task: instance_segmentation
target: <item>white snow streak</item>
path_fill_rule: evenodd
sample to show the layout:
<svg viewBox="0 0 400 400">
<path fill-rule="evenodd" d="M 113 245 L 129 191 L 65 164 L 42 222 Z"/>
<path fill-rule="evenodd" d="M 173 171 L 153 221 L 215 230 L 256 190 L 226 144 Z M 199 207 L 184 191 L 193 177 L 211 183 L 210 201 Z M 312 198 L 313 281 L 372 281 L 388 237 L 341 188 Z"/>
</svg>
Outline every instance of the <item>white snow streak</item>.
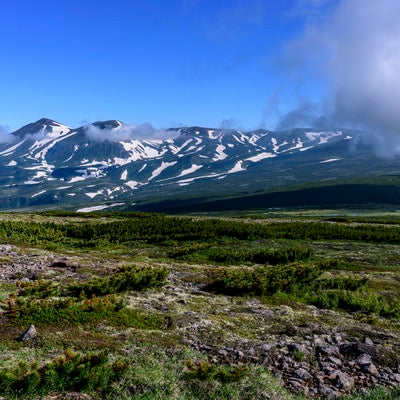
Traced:
<svg viewBox="0 0 400 400">
<path fill-rule="evenodd" d="M 189 168 L 187 169 L 182 171 L 177 177 L 177 178 L 180 177 L 193 173 L 203 167 L 202 165 L 198 165 L 194 164 Z"/>
<path fill-rule="evenodd" d="M 276 154 L 271 153 L 267 152 L 262 152 L 264 153 L 260 153 L 252 157 L 246 159 L 246 160 L 254 162 L 257 162 L 267 158 L 272 158 L 276 157 Z"/>
<path fill-rule="evenodd" d="M 216 149 L 216 154 L 212 160 L 214 161 L 223 160 L 229 156 L 223 151 L 227 148 L 224 145 L 220 144 L 219 144 Z"/>
<path fill-rule="evenodd" d="M 170 162 L 166 162 L 162 161 L 161 166 L 157 168 L 153 171 L 151 177 L 147 179 L 149 181 L 153 179 L 162 173 L 162 171 L 169 167 L 174 165 L 177 164 L 177 161 Z"/>
<path fill-rule="evenodd" d="M 235 166 L 232 168 L 227 172 L 228 174 L 233 173 L 235 173 L 246 170 L 247 169 L 243 167 L 243 161 L 241 160 L 237 162 L 236 162 Z"/>
<path fill-rule="evenodd" d="M 141 183 L 136 181 L 130 180 L 132 181 L 128 181 L 124 183 L 124 184 L 132 189 L 136 189 L 140 184 Z"/>
<path fill-rule="evenodd" d="M 85 213 L 86 212 L 99 211 L 112 207 L 121 206 L 119 205 L 123 205 L 126 203 L 114 203 L 110 205 L 100 205 L 89 207 L 82 208 L 77 210 L 77 212 L 81 212 Z"/>
<path fill-rule="evenodd" d="M 24 140 L 17 144 L 7 149 L 2 152 L 0 152 L 0 156 L 7 156 L 11 154 L 22 144 L 27 140 L 25 138 Z"/>
<path fill-rule="evenodd" d="M 332 162 L 339 161 L 342 159 L 340 158 L 331 158 L 333 159 L 329 159 L 319 162 L 322 163 L 328 163 Z"/>
</svg>

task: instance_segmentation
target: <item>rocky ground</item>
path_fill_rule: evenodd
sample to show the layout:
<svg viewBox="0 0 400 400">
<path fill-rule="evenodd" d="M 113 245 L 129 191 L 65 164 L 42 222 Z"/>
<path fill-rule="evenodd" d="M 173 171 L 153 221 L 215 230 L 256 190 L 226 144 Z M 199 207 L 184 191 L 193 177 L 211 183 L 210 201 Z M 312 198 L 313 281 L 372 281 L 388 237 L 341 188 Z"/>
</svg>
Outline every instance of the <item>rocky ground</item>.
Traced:
<svg viewBox="0 0 400 400">
<path fill-rule="evenodd" d="M 165 335 L 178 336 L 180 343 L 205 354 L 211 362 L 219 362 L 231 364 L 260 364 L 265 366 L 292 392 L 305 394 L 309 398 L 336 398 L 357 389 L 363 389 L 379 385 L 387 387 L 400 387 L 400 321 L 390 322 L 359 313 L 351 314 L 336 312 L 298 304 L 272 305 L 255 298 L 244 298 L 212 295 L 203 290 L 204 267 L 177 263 L 167 265 L 171 271 L 167 285 L 159 289 L 129 295 L 129 305 L 146 310 L 160 312 L 166 316 L 168 323 Z M 35 280 L 41 278 L 64 279 L 85 277 L 82 272 L 89 264 L 88 259 L 57 254 L 40 250 L 18 248 L 10 245 L 0 245 L 0 282 L 10 283 L 20 280 Z M 113 269 L 118 261 L 99 262 L 97 267 Z M 87 399 L 77 393 L 73 399 Z"/>
</svg>

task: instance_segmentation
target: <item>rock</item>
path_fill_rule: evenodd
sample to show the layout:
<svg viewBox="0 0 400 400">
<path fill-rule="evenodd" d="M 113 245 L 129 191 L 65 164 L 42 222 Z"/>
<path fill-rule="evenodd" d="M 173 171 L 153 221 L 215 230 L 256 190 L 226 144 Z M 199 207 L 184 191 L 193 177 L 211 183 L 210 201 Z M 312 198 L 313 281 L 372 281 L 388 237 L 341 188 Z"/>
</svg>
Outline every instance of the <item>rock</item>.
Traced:
<svg viewBox="0 0 400 400">
<path fill-rule="evenodd" d="M 303 381 L 307 381 L 312 379 L 313 377 L 306 369 L 302 368 L 299 368 L 301 369 L 297 369 L 294 373 L 294 376 L 302 380 Z"/>
<path fill-rule="evenodd" d="M 219 354 L 225 357 L 228 356 L 228 351 L 224 349 L 220 349 L 218 352 Z"/>
<path fill-rule="evenodd" d="M 346 390 L 351 390 L 354 386 L 354 378 L 352 377 L 348 374 L 344 372 L 338 370 L 329 376 L 329 380 L 333 381 L 335 386 L 340 389 Z"/>
<path fill-rule="evenodd" d="M 373 364 L 371 356 L 368 354 L 363 354 L 358 357 L 356 361 L 359 366 L 361 367 L 362 371 L 367 372 L 373 375 L 377 375 L 378 371 L 375 365 Z"/>
<path fill-rule="evenodd" d="M 400 375 L 399 373 L 395 373 L 394 375 L 393 373 L 393 380 L 394 380 L 400 383 Z"/>
<path fill-rule="evenodd" d="M 371 362 L 370 364 L 366 364 L 361 366 L 361 369 L 365 372 L 367 372 L 372 375 L 378 375 L 379 373 L 375 365 Z"/>
<path fill-rule="evenodd" d="M 342 362 L 339 358 L 331 356 L 329 356 L 328 359 L 329 362 L 337 366 L 342 366 Z"/>
<path fill-rule="evenodd" d="M 375 346 L 357 342 L 353 342 L 353 343 L 344 344 L 339 346 L 340 353 L 346 357 L 347 358 L 356 358 L 363 354 L 367 354 L 373 357 L 374 356 L 376 355 L 376 350 Z"/>
<path fill-rule="evenodd" d="M 366 337 L 364 340 L 364 343 L 368 345 L 373 346 L 374 344 L 372 340 L 370 338 Z"/>
<path fill-rule="evenodd" d="M 57 259 L 48 267 L 50 268 L 54 268 L 69 269 L 73 271 L 74 272 L 76 272 L 77 268 L 77 266 L 72 264 L 67 258 L 59 258 L 61 259 Z"/>
<path fill-rule="evenodd" d="M 339 396 L 338 392 L 329 386 L 327 385 L 320 385 L 319 389 L 319 393 L 328 399 L 335 399 Z"/>
<path fill-rule="evenodd" d="M 92 399 L 94 398 L 87 394 L 80 392 L 65 392 L 67 393 L 51 394 L 43 398 L 45 400 L 94 400 Z"/>
<path fill-rule="evenodd" d="M 20 335 L 17 339 L 19 341 L 27 341 L 32 339 L 36 337 L 37 336 L 37 332 L 34 325 L 30 325 L 28 329 Z"/>
<path fill-rule="evenodd" d="M 316 347 L 315 352 L 316 350 L 316 355 L 330 356 L 334 356 L 338 357 L 340 356 L 339 347 L 331 345 L 322 346 L 320 345 Z"/>
<path fill-rule="evenodd" d="M 361 366 L 364 365 L 372 363 L 372 359 L 370 355 L 368 354 L 362 354 L 356 359 L 356 363 Z"/>
<path fill-rule="evenodd" d="M 291 343 L 287 345 L 289 352 L 294 353 L 294 352 L 301 353 L 306 353 L 307 351 L 306 346 L 301 344 L 295 343 Z"/>
<path fill-rule="evenodd" d="M 265 351 L 271 351 L 271 348 L 272 350 L 275 346 L 275 344 L 271 343 L 264 343 L 263 345 L 262 343 L 261 349 Z"/>
</svg>

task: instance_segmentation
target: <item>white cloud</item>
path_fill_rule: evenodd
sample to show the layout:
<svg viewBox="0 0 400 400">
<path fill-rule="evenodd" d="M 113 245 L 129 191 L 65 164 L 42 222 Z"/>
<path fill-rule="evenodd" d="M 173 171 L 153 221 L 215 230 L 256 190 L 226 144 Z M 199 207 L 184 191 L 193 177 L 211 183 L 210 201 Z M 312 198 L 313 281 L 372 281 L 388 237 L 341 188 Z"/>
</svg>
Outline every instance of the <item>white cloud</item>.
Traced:
<svg viewBox="0 0 400 400">
<path fill-rule="evenodd" d="M 123 125 L 112 129 L 102 129 L 93 125 L 89 125 L 85 127 L 85 132 L 88 138 L 92 140 L 101 141 L 117 142 L 118 141 L 128 141 L 136 139 L 165 139 L 173 136 L 176 132 L 162 129 L 157 129 L 148 123 L 136 125 L 132 124 Z"/>
<path fill-rule="evenodd" d="M 398 19 L 400 12 L 400 2 L 396 0 L 339 0 L 335 7 L 328 8 L 329 13 L 318 21 L 313 20 L 307 24 L 304 33 L 301 38 L 290 43 L 287 49 L 286 65 L 291 64 L 293 77 L 311 82 L 316 80 L 325 81 L 327 87 L 322 106 L 323 112 L 316 116 L 315 121 L 364 129 L 383 137 L 390 147 L 400 144 L 400 26 Z M 305 108 L 306 116 L 310 117 L 310 109 L 304 101 L 297 109 L 290 112 L 301 114 L 301 110 Z"/>
<path fill-rule="evenodd" d="M 6 127 L 0 126 L 0 144 L 9 143 L 13 143 L 11 142 L 15 141 L 15 137 L 12 135 L 11 135 L 9 131 Z"/>
</svg>

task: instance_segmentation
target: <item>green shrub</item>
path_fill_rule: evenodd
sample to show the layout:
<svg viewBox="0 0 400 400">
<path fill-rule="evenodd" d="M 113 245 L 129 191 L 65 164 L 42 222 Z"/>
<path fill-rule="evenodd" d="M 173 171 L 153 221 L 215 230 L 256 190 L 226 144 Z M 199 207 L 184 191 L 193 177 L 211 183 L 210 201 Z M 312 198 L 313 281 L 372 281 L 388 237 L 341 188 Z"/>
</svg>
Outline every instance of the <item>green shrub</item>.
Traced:
<svg viewBox="0 0 400 400">
<path fill-rule="evenodd" d="M 57 296 L 61 294 L 61 287 L 59 283 L 54 282 L 50 280 L 41 280 L 33 282 L 25 282 L 19 281 L 17 282 L 18 292 L 18 296 L 21 296 L 35 298 L 45 298 L 53 296 Z"/>
<path fill-rule="evenodd" d="M 207 285 L 206 289 L 213 292 L 222 293 L 230 295 L 247 295 L 270 296 L 280 291 L 281 292 L 293 293 L 310 287 L 322 273 L 319 267 L 315 264 L 292 263 L 287 265 L 264 268 L 259 267 L 254 269 L 248 269 L 244 268 L 232 270 L 230 269 L 217 270 L 211 273 L 211 282 Z"/>
<path fill-rule="evenodd" d="M 15 323 L 22 325 L 32 324 L 37 325 L 80 324 L 79 325 L 104 319 L 110 316 L 124 308 L 125 304 L 124 300 L 114 295 L 99 297 L 94 296 L 93 298 L 77 301 L 73 298 L 49 299 L 33 299 L 17 298 L 14 311 Z"/>
<path fill-rule="evenodd" d="M 167 268 L 161 267 L 146 267 L 129 266 L 119 268 L 115 273 L 108 277 L 102 278 L 97 278 L 85 283 L 74 283 L 68 286 L 68 291 L 72 296 L 79 296 L 90 297 L 94 295 L 99 296 L 109 294 L 118 293 L 130 290 L 136 290 L 141 291 L 149 288 L 158 287 L 164 285 L 169 272 Z"/>
<path fill-rule="evenodd" d="M 307 302 L 321 308 L 340 309 L 353 312 L 358 311 L 363 311 L 387 318 L 400 318 L 400 297 L 398 296 L 388 297 L 373 293 L 357 290 L 353 291 L 349 290 L 321 290 L 306 298 Z"/>
<path fill-rule="evenodd" d="M 35 363 L 29 365 L 26 363 L 21 363 L 15 368 L 8 368 L 0 370 L 0 393 L 7 395 L 42 395 L 52 391 L 70 391 L 74 390 L 85 391 L 94 391 L 105 393 L 111 389 L 111 383 L 115 381 L 120 380 L 128 369 L 128 364 L 120 360 L 110 363 L 106 351 L 84 354 L 76 353 L 71 350 L 66 350 L 63 356 L 61 356 L 46 364 L 39 366 Z"/>
<path fill-rule="evenodd" d="M 314 288 L 320 290 L 336 289 L 352 291 L 365 287 L 369 280 L 368 276 L 364 278 L 359 278 L 351 276 L 345 277 L 332 277 L 319 280 L 315 282 Z"/>
<path fill-rule="evenodd" d="M 310 248 L 297 246 L 297 247 L 284 248 L 276 250 L 262 249 L 253 250 L 251 249 L 214 249 L 208 253 L 208 258 L 212 261 L 234 264 L 248 261 L 253 263 L 274 265 L 281 264 L 308 259 L 312 255 L 312 251 Z"/>
</svg>

